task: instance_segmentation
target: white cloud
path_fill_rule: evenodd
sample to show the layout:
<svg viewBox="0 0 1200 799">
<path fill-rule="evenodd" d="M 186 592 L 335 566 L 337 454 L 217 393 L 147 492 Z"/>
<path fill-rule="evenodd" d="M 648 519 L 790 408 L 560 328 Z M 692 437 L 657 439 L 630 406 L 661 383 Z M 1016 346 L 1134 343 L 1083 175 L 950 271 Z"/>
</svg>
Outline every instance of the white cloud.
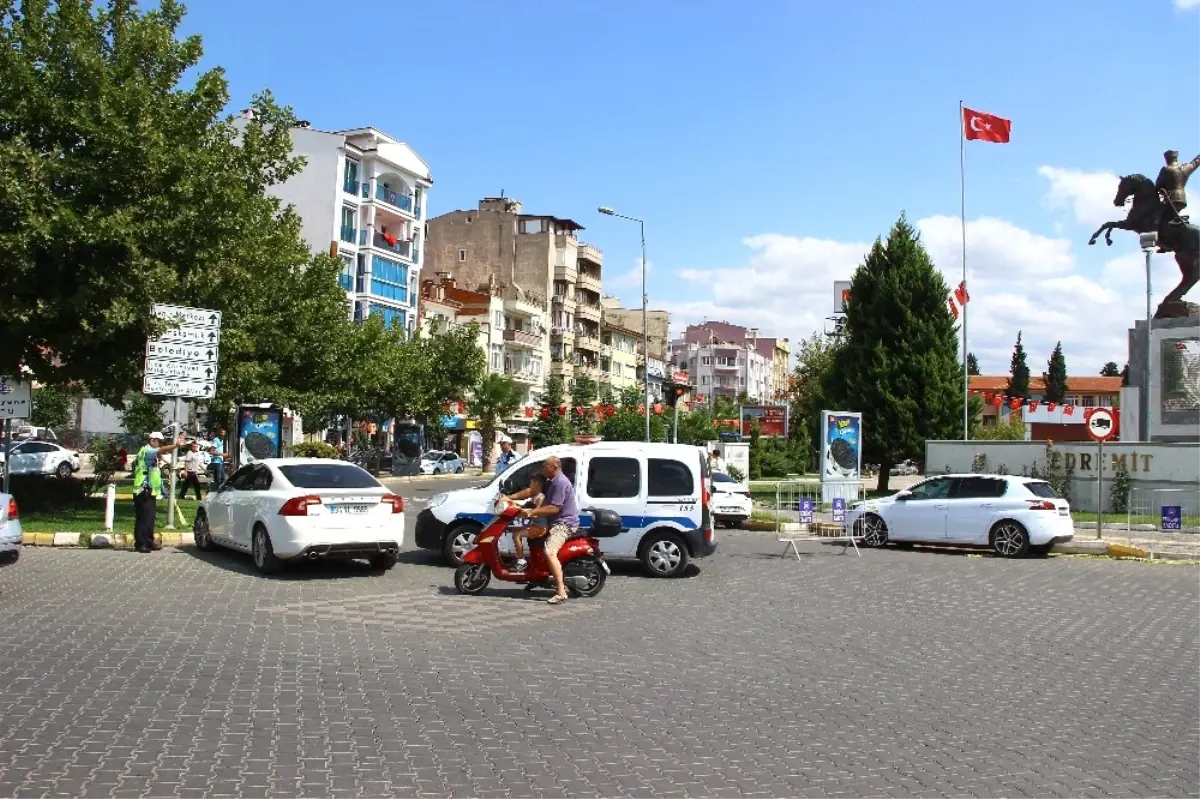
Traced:
<svg viewBox="0 0 1200 799">
<path fill-rule="evenodd" d="M 1049 187 L 1044 199 L 1045 205 L 1051 210 L 1070 210 L 1076 222 L 1082 225 L 1096 227 L 1105 222 L 1123 217 L 1125 211 L 1114 206 L 1113 202 L 1119 180 L 1117 175 L 1107 172 L 1090 172 L 1043 165 L 1037 172 L 1049 181 Z"/>
<path fill-rule="evenodd" d="M 604 289 L 621 292 L 639 289 L 642 284 L 642 260 L 639 256 L 635 261 L 635 265 L 625 272 L 611 277 L 604 275 Z M 646 272 L 647 276 L 653 273 L 653 262 L 646 261 Z M 637 304 L 640 306 L 640 297 Z"/>
<path fill-rule="evenodd" d="M 1200 0 L 1174 0 L 1176 8 L 1180 10 L 1185 10 L 1197 8 L 1200 8 Z"/>
</svg>

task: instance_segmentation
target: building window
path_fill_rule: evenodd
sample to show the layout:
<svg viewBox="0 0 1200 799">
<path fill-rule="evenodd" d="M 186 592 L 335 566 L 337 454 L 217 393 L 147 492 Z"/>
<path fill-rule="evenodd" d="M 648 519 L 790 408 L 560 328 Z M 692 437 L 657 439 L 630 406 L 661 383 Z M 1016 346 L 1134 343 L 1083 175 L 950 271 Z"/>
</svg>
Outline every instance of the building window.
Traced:
<svg viewBox="0 0 1200 799">
<path fill-rule="evenodd" d="M 503 312 L 499 310 L 495 310 L 493 317 L 493 326 L 498 330 L 504 329 L 505 324 L 505 320 Z"/>
<path fill-rule="evenodd" d="M 409 301 L 408 286 L 409 279 L 407 267 L 397 262 L 378 256 L 373 256 L 372 261 L 373 270 L 370 290 L 372 294 L 384 299 L 405 303 Z"/>
<path fill-rule="evenodd" d="M 473 217 L 469 215 L 468 214 L 465 218 L 466 225 L 467 224 L 471 224 L 473 221 Z"/>
<path fill-rule="evenodd" d="M 503 365 L 503 349 L 501 345 L 491 345 L 491 360 L 490 367 L 493 372 L 498 372 L 502 371 Z"/>
<path fill-rule="evenodd" d="M 701 363 L 704 365 L 712 365 L 712 356 L 705 356 L 701 358 Z"/>
<path fill-rule="evenodd" d="M 343 188 L 344 192 L 352 195 L 357 196 L 359 191 L 359 171 L 360 165 L 358 161 L 348 158 L 345 160 Z"/>
<path fill-rule="evenodd" d="M 1084 395 L 1082 398 L 1082 407 L 1096 407 L 1096 397 L 1089 395 Z"/>
<path fill-rule="evenodd" d="M 466 249 L 459 249 L 458 254 L 458 259 L 460 263 L 466 262 L 467 258 L 467 253 Z"/>
<path fill-rule="evenodd" d="M 356 262 L 355 255 L 344 253 L 340 255 L 343 265 L 342 269 L 338 276 L 339 285 L 346 291 L 354 291 Z"/>
<path fill-rule="evenodd" d="M 341 240 L 348 243 L 357 243 L 356 226 L 356 221 L 357 211 L 354 206 L 344 205 L 342 209 L 341 218 L 341 230 L 340 232 Z"/>
<path fill-rule="evenodd" d="M 380 316 L 386 327 L 399 327 L 403 329 L 407 329 L 407 316 L 405 311 L 401 309 L 395 309 L 380 305 L 372 304 L 370 307 L 370 314 Z"/>
</svg>

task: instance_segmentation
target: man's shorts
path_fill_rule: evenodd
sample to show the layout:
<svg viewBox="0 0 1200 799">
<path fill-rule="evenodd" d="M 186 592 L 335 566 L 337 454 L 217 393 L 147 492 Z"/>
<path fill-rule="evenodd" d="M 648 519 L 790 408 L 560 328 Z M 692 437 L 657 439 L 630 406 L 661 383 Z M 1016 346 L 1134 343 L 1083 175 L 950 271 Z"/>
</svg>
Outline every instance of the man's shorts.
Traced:
<svg viewBox="0 0 1200 799">
<path fill-rule="evenodd" d="M 556 555 L 564 544 L 577 528 L 573 528 L 565 524 L 559 523 L 555 523 L 550 527 L 548 535 L 546 536 L 545 551 L 547 555 Z"/>
</svg>

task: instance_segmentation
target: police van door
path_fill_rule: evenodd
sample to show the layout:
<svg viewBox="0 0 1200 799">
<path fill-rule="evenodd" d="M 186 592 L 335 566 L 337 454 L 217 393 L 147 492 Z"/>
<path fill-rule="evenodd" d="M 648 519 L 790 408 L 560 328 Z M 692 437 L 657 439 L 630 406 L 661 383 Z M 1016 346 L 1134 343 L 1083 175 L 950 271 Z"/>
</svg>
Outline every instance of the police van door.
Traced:
<svg viewBox="0 0 1200 799">
<path fill-rule="evenodd" d="M 587 455 L 585 462 L 586 470 L 582 493 L 579 497 L 581 509 L 595 507 L 611 509 L 622 516 L 624 530 L 618 537 L 601 539 L 601 548 L 606 554 L 621 555 L 634 555 L 646 526 L 645 485 L 645 457 L 638 453 L 620 454 Z"/>
</svg>

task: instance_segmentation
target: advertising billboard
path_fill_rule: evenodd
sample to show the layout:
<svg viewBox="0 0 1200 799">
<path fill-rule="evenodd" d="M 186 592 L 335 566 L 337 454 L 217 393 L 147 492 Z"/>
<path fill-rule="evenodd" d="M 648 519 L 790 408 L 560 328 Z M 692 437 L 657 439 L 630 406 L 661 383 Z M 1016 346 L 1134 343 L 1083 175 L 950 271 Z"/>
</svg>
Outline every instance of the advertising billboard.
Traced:
<svg viewBox="0 0 1200 799">
<path fill-rule="evenodd" d="M 846 305 L 849 299 L 851 287 L 851 281 L 834 281 L 834 313 L 843 315 L 846 311 Z"/>
<path fill-rule="evenodd" d="M 862 413 L 842 412 L 823 410 L 821 416 L 822 445 L 820 457 L 821 480 L 833 482 L 861 480 L 862 453 Z"/>
<path fill-rule="evenodd" d="M 1160 361 L 1161 365 L 1159 414 L 1161 425 L 1200 425 L 1200 341 L 1194 338 L 1161 339 Z"/>
<path fill-rule="evenodd" d="M 752 425 L 757 421 L 760 437 L 786 437 L 788 433 L 788 406 L 767 406 L 759 405 L 753 406 L 747 405 L 740 408 L 740 419 L 741 433 L 744 438 L 750 436 Z"/>
<path fill-rule="evenodd" d="M 239 408 L 238 421 L 238 466 L 269 458 L 280 457 L 282 441 L 282 409 L 277 407 L 265 407 L 243 406 Z"/>
</svg>

